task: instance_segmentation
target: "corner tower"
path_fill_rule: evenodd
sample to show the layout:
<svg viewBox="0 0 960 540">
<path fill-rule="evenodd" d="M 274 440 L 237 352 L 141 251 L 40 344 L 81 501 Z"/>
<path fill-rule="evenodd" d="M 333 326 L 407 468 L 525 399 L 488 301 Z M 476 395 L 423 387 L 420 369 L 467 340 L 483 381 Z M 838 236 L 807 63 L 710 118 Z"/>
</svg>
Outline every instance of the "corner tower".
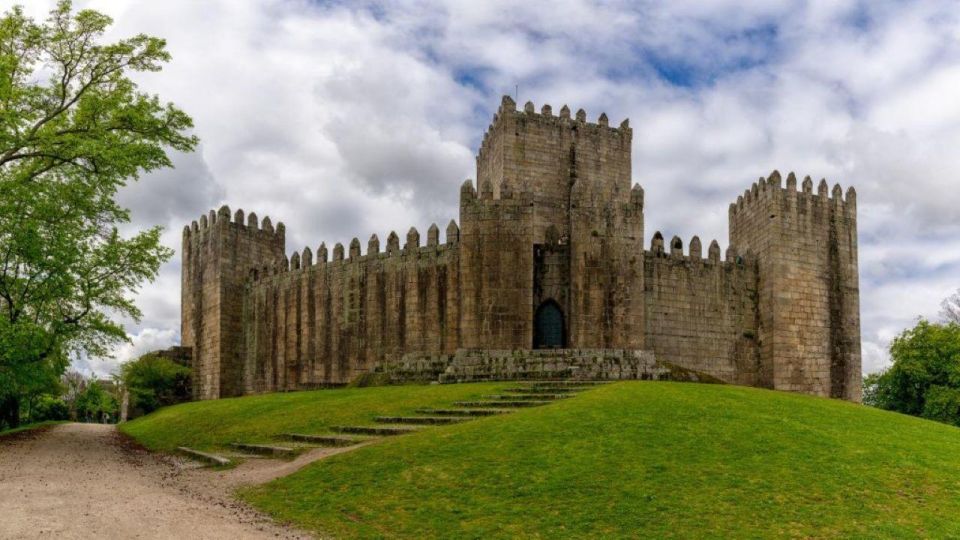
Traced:
<svg viewBox="0 0 960 540">
<path fill-rule="evenodd" d="M 284 256 L 284 225 L 280 223 L 274 228 L 267 216 L 261 224 L 252 212 L 245 221 L 243 210 L 238 210 L 231 221 L 230 209 L 225 205 L 217 212 L 212 211 L 183 229 L 181 301 L 181 333 L 183 346 L 192 348 L 193 399 L 214 399 L 242 394 L 243 298 L 245 284 L 253 268 L 273 263 Z"/>
<path fill-rule="evenodd" d="M 856 194 L 851 186 L 847 191 L 845 200 L 839 184 L 834 186 L 831 193 L 825 180 L 821 181 L 815 194 L 811 178 L 805 178 L 799 192 L 794 174 L 789 175 L 783 189 L 781 175 L 777 171 L 755 184 L 729 208 L 730 240 L 737 248 L 756 257 L 759 272 L 758 303 L 761 368 L 761 386 L 857 401 L 861 400 L 861 364 L 856 211 Z"/>
</svg>

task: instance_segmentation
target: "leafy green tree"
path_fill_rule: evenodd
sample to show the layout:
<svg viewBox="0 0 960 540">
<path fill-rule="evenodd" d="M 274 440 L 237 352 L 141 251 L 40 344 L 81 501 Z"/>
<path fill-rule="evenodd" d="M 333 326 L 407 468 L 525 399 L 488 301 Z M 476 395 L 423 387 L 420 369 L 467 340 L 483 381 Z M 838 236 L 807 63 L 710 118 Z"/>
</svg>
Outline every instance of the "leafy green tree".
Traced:
<svg viewBox="0 0 960 540">
<path fill-rule="evenodd" d="M 129 405 L 133 413 L 131 417 L 147 414 L 161 407 L 190 400 L 190 369 L 169 359 L 152 355 L 146 355 L 123 365 L 121 375 L 122 383 L 129 393 L 130 399 Z"/>
<path fill-rule="evenodd" d="M 925 400 L 923 412 L 923 417 L 942 422 L 960 426 L 960 389 L 949 387 L 936 385 L 932 385 L 925 394 Z"/>
<path fill-rule="evenodd" d="M 31 409 L 30 422 L 38 422 L 50 420 L 66 420 L 70 418 L 70 411 L 65 401 L 59 398 L 49 395 L 41 395 Z"/>
<path fill-rule="evenodd" d="M 90 422 L 109 422 L 116 418 L 119 410 L 119 405 L 117 399 L 103 388 L 98 381 L 92 380 L 84 389 L 78 397 L 76 405 L 79 420 Z"/>
<path fill-rule="evenodd" d="M 933 323 L 921 319 L 915 327 L 906 330 L 894 339 L 890 349 L 893 365 L 884 372 L 865 378 L 864 402 L 886 409 L 960 425 L 960 323 Z"/>
<path fill-rule="evenodd" d="M 16 423 L 20 401 L 36 381 L 62 374 L 72 354 L 103 355 L 127 336 L 116 319 L 127 316 L 136 321 L 141 314 L 130 298 L 142 283 L 155 278 L 160 265 L 173 254 L 160 244 L 160 228 L 152 228 L 129 237 L 120 236 L 118 225 L 129 221 L 129 212 L 116 203 L 117 190 L 144 172 L 171 166 L 167 150 L 192 151 L 198 140 L 188 133 L 192 120 L 177 108 L 139 90 L 129 76 L 131 72 L 158 71 L 170 58 L 163 40 L 143 34 L 105 45 L 100 38 L 112 22 L 109 17 L 89 9 L 72 13 L 71 1 L 61 0 L 44 23 L 35 23 L 18 6 L 0 16 L 0 410 L 0 417 Z"/>
</svg>

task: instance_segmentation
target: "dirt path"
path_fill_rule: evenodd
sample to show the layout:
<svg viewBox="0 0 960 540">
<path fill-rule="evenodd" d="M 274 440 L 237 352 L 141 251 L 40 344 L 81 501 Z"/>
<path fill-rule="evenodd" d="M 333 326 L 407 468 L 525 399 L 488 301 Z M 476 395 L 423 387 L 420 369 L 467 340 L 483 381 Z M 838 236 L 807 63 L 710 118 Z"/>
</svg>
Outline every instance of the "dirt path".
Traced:
<svg viewBox="0 0 960 540">
<path fill-rule="evenodd" d="M 229 495 L 233 488 L 244 483 L 257 483 L 292 472 L 307 462 L 325 457 L 329 452 L 312 452 L 295 462 L 253 460 L 234 470 L 219 472 L 196 468 L 187 461 L 152 454 L 135 447 L 112 426 L 89 424 L 63 424 L 42 431 L 23 434 L 0 440 L 0 538 L 168 538 L 227 539 L 250 538 L 305 538 L 303 533 L 274 525 L 268 518 L 233 500 Z"/>
</svg>

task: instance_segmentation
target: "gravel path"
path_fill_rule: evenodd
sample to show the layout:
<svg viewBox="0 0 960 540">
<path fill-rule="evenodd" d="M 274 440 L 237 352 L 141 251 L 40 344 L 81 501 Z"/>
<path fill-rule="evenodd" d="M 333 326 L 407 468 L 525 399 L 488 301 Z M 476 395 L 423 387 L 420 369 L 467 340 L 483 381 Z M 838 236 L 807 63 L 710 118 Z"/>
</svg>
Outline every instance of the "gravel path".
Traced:
<svg viewBox="0 0 960 540">
<path fill-rule="evenodd" d="M 0 538 L 176 538 L 181 539 L 305 538 L 303 533 L 275 525 L 266 517 L 232 499 L 229 492 L 242 482 L 263 480 L 289 472 L 290 463 L 267 464 L 260 460 L 250 460 L 250 466 L 219 472 L 198 468 L 180 459 L 152 454 L 137 447 L 110 425 L 82 424 L 62 424 L 51 428 L 0 438 Z"/>
</svg>

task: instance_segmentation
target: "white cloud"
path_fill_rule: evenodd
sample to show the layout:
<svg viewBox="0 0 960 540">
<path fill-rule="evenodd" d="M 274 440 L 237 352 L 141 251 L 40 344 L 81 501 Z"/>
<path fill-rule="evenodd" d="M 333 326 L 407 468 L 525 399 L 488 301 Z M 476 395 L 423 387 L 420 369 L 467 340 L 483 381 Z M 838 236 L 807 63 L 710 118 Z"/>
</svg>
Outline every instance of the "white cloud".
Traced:
<svg viewBox="0 0 960 540">
<path fill-rule="evenodd" d="M 176 157 L 178 169 L 150 175 L 123 192 L 138 225 L 165 224 L 168 245 L 179 248 L 181 226 L 204 210 L 225 203 L 286 222 L 289 249 L 360 238 L 439 223 L 456 216 L 457 186 L 473 170 L 473 153 L 500 96 L 519 85 L 520 99 L 586 109 L 592 119 L 605 109 L 614 124 L 629 116 L 634 130 L 634 177 L 646 189 L 648 239 L 654 231 L 726 241 L 726 208 L 753 180 L 775 168 L 857 187 L 860 212 L 861 289 L 865 371 L 884 366 L 888 340 L 918 316 L 936 317 L 940 299 L 958 286 L 960 271 L 960 188 L 960 106 L 955 98 L 960 79 L 960 14 L 951 1 L 886 2 L 836 1 L 742 3 L 734 1 L 649 3 L 580 1 L 512 2 L 319 3 L 297 0 L 254 2 L 169 0 L 164 2 L 99 0 L 76 3 L 105 11 L 117 19 L 111 37 L 143 32 L 166 37 L 174 59 L 161 73 L 141 76 L 143 87 L 180 106 L 193 116 L 204 146 L 196 155 Z M 141 344 L 154 334 L 175 341 L 179 326 L 179 261 L 175 259 L 139 297 L 145 321 L 129 327 Z M 53 1 L 28 3 L 28 12 L 41 15 Z"/>
<path fill-rule="evenodd" d="M 156 328 L 146 328 L 128 335 L 130 342 L 120 345 L 115 351 L 111 358 L 81 358 L 74 361 L 73 368 L 87 374 L 95 374 L 102 377 L 118 373 L 121 365 L 126 362 L 137 358 L 148 352 L 165 349 L 178 343 L 179 337 L 177 330 L 169 328 L 160 329 Z"/>
</svg>

